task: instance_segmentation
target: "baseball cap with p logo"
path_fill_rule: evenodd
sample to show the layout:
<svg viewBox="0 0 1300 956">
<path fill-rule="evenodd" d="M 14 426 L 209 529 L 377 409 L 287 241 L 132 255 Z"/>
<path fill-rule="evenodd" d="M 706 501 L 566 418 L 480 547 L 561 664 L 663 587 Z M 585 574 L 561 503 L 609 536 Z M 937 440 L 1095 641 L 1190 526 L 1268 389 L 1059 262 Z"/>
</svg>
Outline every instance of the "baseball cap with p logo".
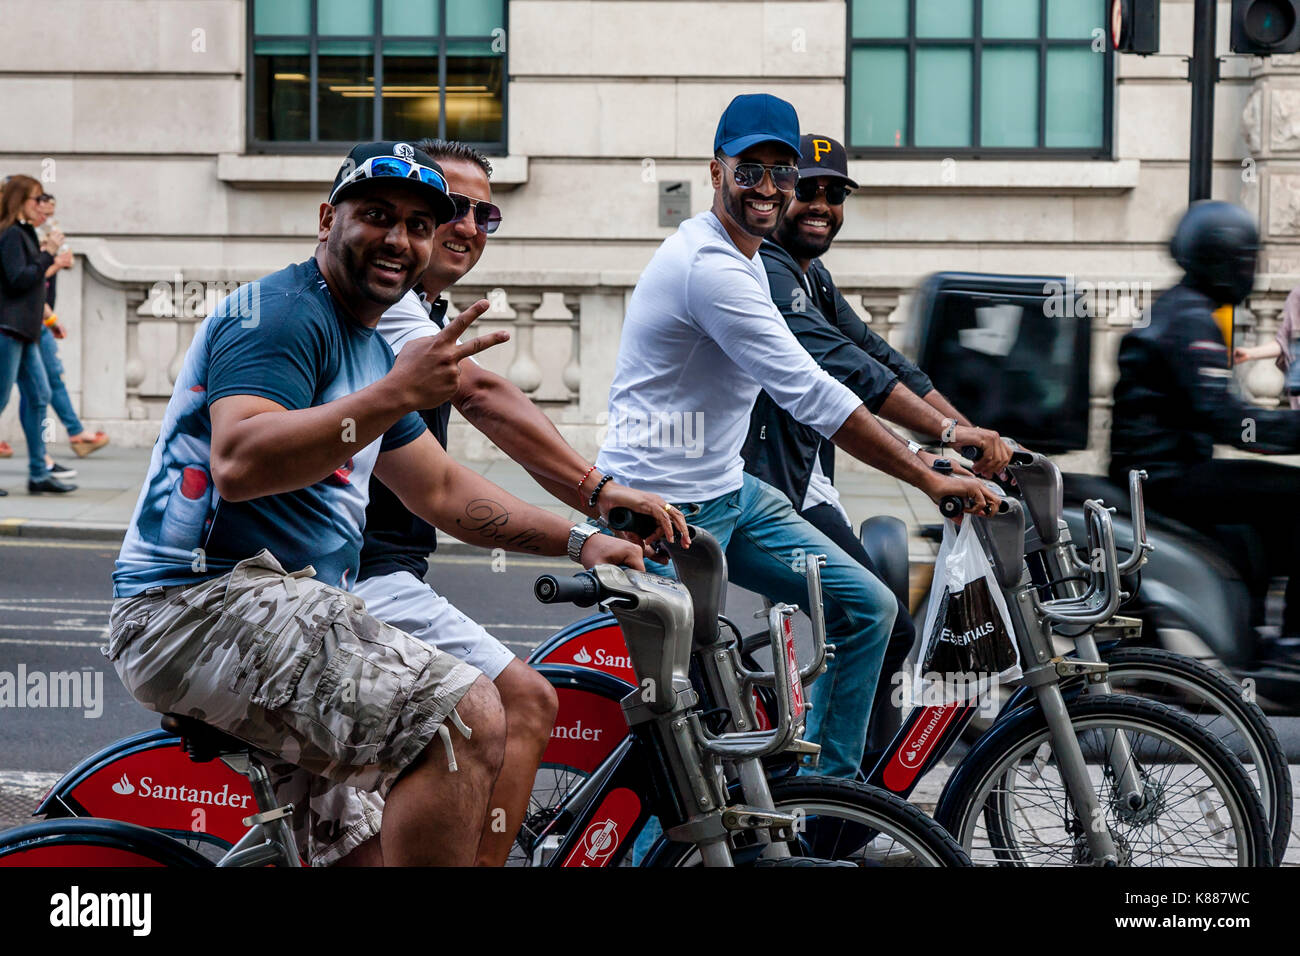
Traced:
<svg viewBox="0 0 1300 956">
<path fill-rule="evenodd" d="M 817 134 L 806 134 L 801 138 L 800 145 L 801 159 L 799 165 L 799 174 L 801 179 L 823 177 L 840 180 L 853 188 L 857 188 L 857 183 L 847 175 L 847 154 L 844 146 L 838 141 L 828 136 Z"/>
</svg>

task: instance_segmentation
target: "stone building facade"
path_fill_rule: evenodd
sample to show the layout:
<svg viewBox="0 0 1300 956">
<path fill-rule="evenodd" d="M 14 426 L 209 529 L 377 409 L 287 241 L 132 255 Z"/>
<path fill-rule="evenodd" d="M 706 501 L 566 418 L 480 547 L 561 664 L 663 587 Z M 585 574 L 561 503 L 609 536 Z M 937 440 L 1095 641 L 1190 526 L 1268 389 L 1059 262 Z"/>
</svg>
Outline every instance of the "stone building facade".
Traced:
<svg viewBox="0 0 1300 956">
<path fill-rule="evenodd" d="M 342 153 L 250 148 L 250 0 L 0 0 L 0 43 L 6 65 L 0 83 L 0 170 L 38 175 L 59 199 L 59 220 L 76 254 L 76 267 L 59 279 L 59 312 L 71 334 L 61 347 L 73 396 L 88 422 L 126 443 L 148 444 L 195 326 L 224 290 L 311 254 L 317 214 Z M 597 447 L 625 300 L 645 262 L 672 228 L 658 225 L 660 182 L 688 181 L 692 213 L 710 204 L 707 164 L 718 113 L 739 92 L 769 90 L 795 103 L 805 130 L 845 135 L 850 0 L 509 0 L 502 15 L 506 73 L 504 154 L 493 157 L 495 190 L 506 221 L 455 302 L 491 291 L 494 308 L 481 325 L 510 327 L 515 337 L 484 360 L 528 391 L 585 453 Z M 1161 57 L 1115 57 L 1110 155 L 1100 157 L 873 154 L 853 159 L 851 172 L 863 187 L 846 204 L 846 224 L 826 261 L 856 308 L 895 343 L 905 343 L 910 289 L 928 272 L 952 270 L 1070 275 L 1122 290 L 1162 289 L 1176 277 L 1165 243 L 1186 202 L 1189 106 L 1185 56 L 1191 45 L 1192 0 L 1163 0 Z M 1243 340 L 1271 336 L 1285 293 L 1300 280 L 1300 63 L 1285 59 L 1226 58 L 1217 92 L 1214 195 L 1258 211 L 1266 242 L 1258 291 L 1240 317 Z M 1094 316 L 1093 445 L 1079 463 L 1094 465 L 1103 452 L 1115 350 L 1130 313 L 1111 307 Z M 1261 403 L 1275 403 L 1283 383 L 1270 362 L 1250 365 L 1243 383 Z M 460 424 L 453 427 L 454 451 L 488 458 L 495 452 Z M 0 420 L 0 436 L 17 437 L 16 401 Z M 1219 50 L 1227 52 L 1228 1 L 1219 12 Z"/>
</svg>

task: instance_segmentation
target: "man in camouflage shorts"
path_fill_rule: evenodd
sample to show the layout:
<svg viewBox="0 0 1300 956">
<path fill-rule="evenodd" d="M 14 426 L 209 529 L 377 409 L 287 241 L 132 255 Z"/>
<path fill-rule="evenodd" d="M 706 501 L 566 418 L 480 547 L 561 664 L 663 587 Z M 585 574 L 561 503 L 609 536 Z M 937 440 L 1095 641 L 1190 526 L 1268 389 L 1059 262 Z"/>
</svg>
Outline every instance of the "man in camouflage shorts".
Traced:
<svg viewBox="0 0 1300 956">
<path fill-rule="evenodd" d="M 130 692 L 152 710 L 193 716 L 282 759 L 271 767 L 280 804 L 293 802 L 299 850 L 310 863 L 472 864 L 490 818 L 488 802 L 502 759 L 506 725 L 493 683 L 471 666 L 368 615 L 361 600 L 344 590 L 357 573 L 369 479 L 373 470 L 413 513 L 473 544 L 641 567 L 641 548 L 605 535 L 576 533 L 574 524 L 526 504 L 450 460 L 414 411 L 445 402 L 457 391 L 460 361 L 505 338 L 500 332 L 458 346 L 457 339 L 488 304 L 481 300 L 435 335 L 406 347 L 398 360 L 374 329 L 385 309 L 406 294 L 428 265 L 435 228 L 455 213 L 443 176 L 431 158 L 405 143 L 373 143 L 352 149 L 321 212 L 315 257 L 250 284 L 224 301 L 198 328 L 174 388 L 114 577 L 114 604 L 106 653 Z"/>
</svg>

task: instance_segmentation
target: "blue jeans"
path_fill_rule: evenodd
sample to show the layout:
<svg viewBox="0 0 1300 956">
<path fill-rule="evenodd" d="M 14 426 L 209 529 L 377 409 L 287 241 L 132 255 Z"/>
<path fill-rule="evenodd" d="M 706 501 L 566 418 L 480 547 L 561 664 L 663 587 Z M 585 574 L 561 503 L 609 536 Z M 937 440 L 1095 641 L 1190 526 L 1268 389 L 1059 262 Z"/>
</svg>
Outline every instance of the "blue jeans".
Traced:
<svg viewBox="0 0 1300 956">
<path fill-rule="evenodd" d="M 3 412 L 14 384 L 18 385 L 20 393 L 27 401 L 20 406 L 20 421 L 29 449 L 29 479 L 40 480 L 49 476 L 44 460 L 45 450 L 43 423 L 50 397 L 50 389 L 38 342 L 27 343 L 0 332 L 0 412 Z"/>
<path fill-rule="evenodd" d="M 57 350 L 57 342 L 49 328 L 44 328 L 40 340 L 40 350 L 49 385 L 49 405 L 65 427 L 69 436 L 80 435 L 85 429 L 74 409 L 63 378 L 64 369 Z M 23 412 L 23 407 L 26 402 L 26 394 L 20 389 L 20 417 Z"/>
<path fill-rule="evenodd" d="M 730 581 L 777 602 L 807 606 L 806 578 L 801 569 L 803 555 L 824 554 L 828 560 L 821 574 L 828 641 L 836 646 L 826 672 L 811 686 L 812 708 L 807 720 L 807 738 L 822 747 L 818 773 L 853 779 L 862 761 L 873 698 L 899 603 L 890 590 L 822 532 L 797 515 L 784 494 L 746 473 L 740 490 L 705 502 L 676 504 L 681 508 L 694 503 L 700 510 L 689 521 L 714 535 L 726 554 Z"/>
</svg>

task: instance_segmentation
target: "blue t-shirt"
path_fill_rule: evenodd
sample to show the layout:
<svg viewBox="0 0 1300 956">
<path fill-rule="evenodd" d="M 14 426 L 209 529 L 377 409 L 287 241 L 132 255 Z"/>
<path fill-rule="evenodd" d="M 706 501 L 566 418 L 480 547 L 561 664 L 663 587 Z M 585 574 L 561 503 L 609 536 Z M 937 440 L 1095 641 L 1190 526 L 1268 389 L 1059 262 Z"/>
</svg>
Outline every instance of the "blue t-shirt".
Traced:
<svg viewBox="0 0 1300 956">
<path fill-rule="evenodd" d="M 304 489 L 233 503 L 217 496 L 210 476 L 211 403 L 234 394 L 265 397 L 292 411 L 322 405 L 372 384 L 392 369 L 394 354 L 381 336 L 351 319 L 335 302 L 313 258 L 256 281 L 227 297 L 199 326 L 166 410 L 145 482 L 113 574 L 115 597 L 129 597 L 155 586 L 192 584 L 229 572 L 237 562 L 267 548 L 289 572 L 312 564 L 319 580 L 346 589 L 356 580 L 370 475 L 379 453 L 406 445 L 426 429 L 418 414 L 408 413 L 380 438 L 356 453 L 331 476 Z"/>
</svg>

